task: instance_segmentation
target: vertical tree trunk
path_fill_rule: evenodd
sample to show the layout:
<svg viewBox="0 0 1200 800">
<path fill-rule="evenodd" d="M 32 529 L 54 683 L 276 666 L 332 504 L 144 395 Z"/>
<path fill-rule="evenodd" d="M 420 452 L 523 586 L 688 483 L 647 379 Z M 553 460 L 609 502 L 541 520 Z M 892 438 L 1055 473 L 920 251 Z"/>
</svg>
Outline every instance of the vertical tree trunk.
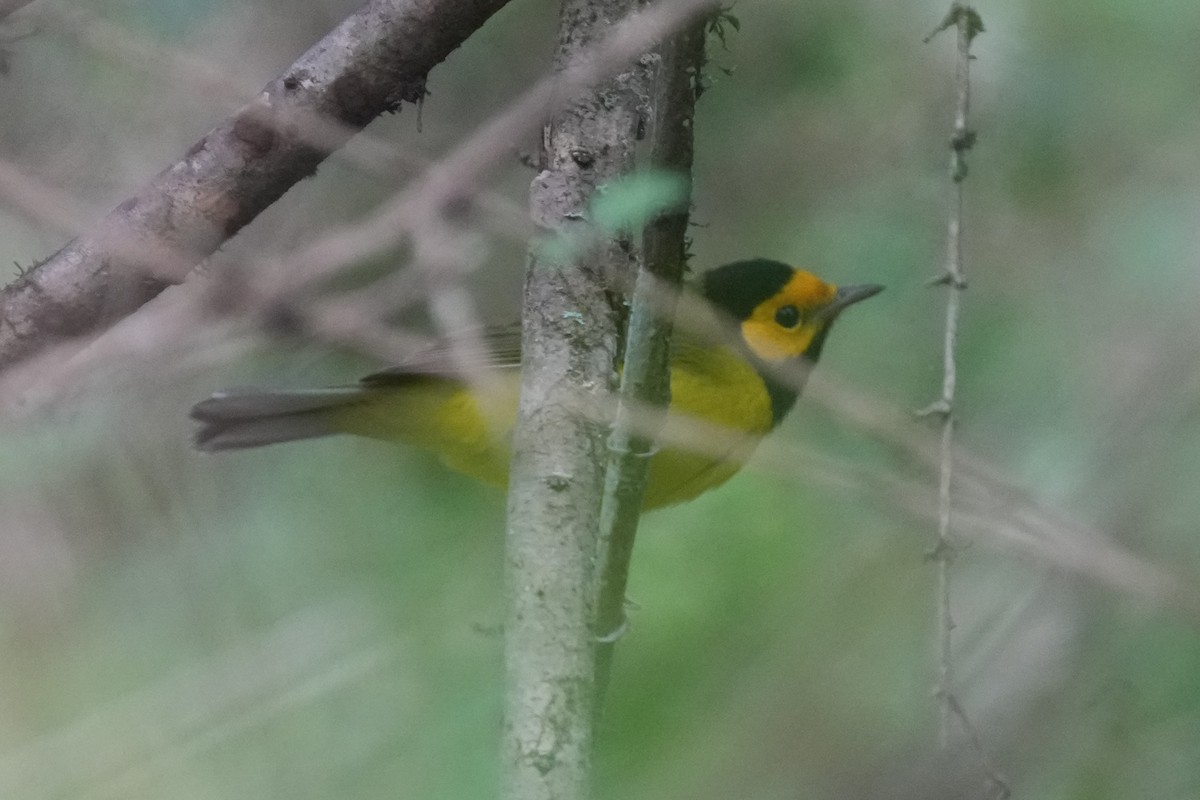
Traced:
<svg viewBox="0 0 1200 800">
<path fill-rule="evenodd" d="M 592 95 L 553 118 L 544 130 L 541 170 L 531 186 L 533 220 L 547 235 L 557 237 L 554 247 L 535 247 L 530 258 L 524 298 L 523 374 L 509 499 L 506 571 L 508 606 L 506 617 L 506 709 L 502 796 L 508 800 L 573 800 L 587 796 L 590 768 L 594 682 L 594 576 L 606 429 L 594 412 L 608 400 L 615 381 L 619 315 L 610 286 L 626 279 L 638 260 L 632 242 L 588 231 L 588 203 L 595 189 L 632 170 L 636 142 L 646 103 L 644 68 L 637 66 L 598 88 Z M 633 0 L 563 0 L 557 66 L 564 67 L 638 4 Z"/>
</svg>

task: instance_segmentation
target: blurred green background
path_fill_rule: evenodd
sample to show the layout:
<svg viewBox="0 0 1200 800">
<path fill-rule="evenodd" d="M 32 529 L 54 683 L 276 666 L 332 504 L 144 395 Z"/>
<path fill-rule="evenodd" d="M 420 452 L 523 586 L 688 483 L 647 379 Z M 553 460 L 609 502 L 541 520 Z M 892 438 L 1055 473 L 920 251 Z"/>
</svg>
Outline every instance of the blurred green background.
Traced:
<svg viewBox="0 0 1200 800">
<path fill-rule="evenodd" d="M 49 410 L 0 419 L 0 798 L 478 798 L 492 795 L 500 721 L 502 496 L 446 472 L 428 457 L 373 442 L 332 440 L 213 458 L 190 450 L 187 408 L 215 388 L 240 384 L 317 385 L 345 381 L 376 365 L 317 343 L 269 338 L 248 325 L 216 323 L 179 344 L 111 362 L 57 395 Z M 987 31 L 975 44 L 973 125 L 980 133 L 967 186 L 967 292 L 960 341 L 959 444 L 1039 501 L 1193 586 L 1200 575 L 1200 366 L 1200 234 L 1200 5 L 1123 0 L 979 3 Z M 625 799 L 987 797 L 987 781 L 973 752 L 937 755 L 935 571 L 924 559 L 935 530 L 877 490 L 890 477 L 936 489 L 931 471 L 819 402 L 803 400 L 778 435 L 786 452 L 808 453 L 862 481 L 832 482 L 807 470 L 749 469 L 716 493 L 645 519 L 631 581 L 632 629 L 620 645 L 598 759 L 598 797 Z M 889 290 L 841 322 L 812 386 L 847 385 L 898 415 L 927 404 L 940 388 L 944 292 L 924 286 L 943 260 L 953 63 L 952 36 L 921 44 L 947 4 L 765 0 L 736 6 L 742 30 L 711 46 L 710 86 L 698 111 L 693 261 L 698 270 L 748 255 L 805 263 L 834 281 L 881 281 Z M 991 759 L 1021 799 L 1200 798 L 1200 643 L 1195 616 L 984 537 L 965 549 L 954 570 L 959 694 Z M 42 0 L 0 28 L 8 70 L 0 79 L 0 156 L 72 200 L 87 220 L 114 206 L 272 78 L 357 4 L 341 0 L 101 0 L 73 18 L 70 4 Z M 556 3 L 516 0 L 432 74 L 421 118 L 409 107 L 369 129 L 418 164 L 445 152 L 546 69 L 553 50 Z M 251 269 L 374 209 L 399 183 L 335 157 L 233 241 L 225 256 Z M 517 311 L 525 232 L 493 223 L 480 238 L 488 263 L 470 282 L 485 318 L 507 318 Z M 64 243 L 64 233 L 6 200 L 0 208 L 6 259 L 26 266 Z M 522 210 L 531 173 L 513 157 L 489 186 Z M 201 293 L 210 277 L 172 291 Z"/>
</svg>

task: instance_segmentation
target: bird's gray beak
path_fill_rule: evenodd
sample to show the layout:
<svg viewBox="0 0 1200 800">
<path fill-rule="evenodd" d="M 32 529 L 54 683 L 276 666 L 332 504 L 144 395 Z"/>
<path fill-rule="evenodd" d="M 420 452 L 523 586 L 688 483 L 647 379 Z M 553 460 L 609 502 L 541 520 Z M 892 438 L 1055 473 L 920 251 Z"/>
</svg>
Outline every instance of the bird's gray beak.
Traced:
<svg viewBox="0 0 1200 800">
<path fill-rule="evenodd" d="M 883 290 L 884 286 L 877 284 L 862 284 L 864 285 L 844 286 L 837 288 L 833 301 L 822 311 L 822 316 L 830 320 L 837 317 L 843 310 L 852 305 L 875 295 Z"/>
</svg>

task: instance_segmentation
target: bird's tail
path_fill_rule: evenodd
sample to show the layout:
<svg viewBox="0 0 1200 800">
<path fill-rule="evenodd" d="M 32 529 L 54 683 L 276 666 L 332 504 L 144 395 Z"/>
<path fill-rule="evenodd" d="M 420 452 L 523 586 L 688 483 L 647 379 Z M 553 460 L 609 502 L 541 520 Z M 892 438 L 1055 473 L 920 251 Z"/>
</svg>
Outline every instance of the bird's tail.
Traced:
<svg viewBox="0 0 1200 800">
<path fill-rule="evenodd" d="M 194 437 L 195 447 L 206 452 L 255 447 L 282 442 L 320 437 L 340 432 L 333 426 L 337 409 L 360 402 L 366 392 L 360 387 L 339 387 L 324 389 L 289 391 L 237 390 L 219 392 L 195 405 L 190 412 L 191 418 L 201 423 Z"/>
</svg>

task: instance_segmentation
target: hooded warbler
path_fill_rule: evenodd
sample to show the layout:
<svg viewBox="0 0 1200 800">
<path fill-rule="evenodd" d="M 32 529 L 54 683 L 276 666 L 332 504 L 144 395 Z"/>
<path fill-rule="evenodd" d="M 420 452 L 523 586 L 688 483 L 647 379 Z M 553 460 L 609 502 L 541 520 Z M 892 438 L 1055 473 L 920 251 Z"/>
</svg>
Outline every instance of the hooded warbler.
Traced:
<svg viewBox="0 0 1200 800">
<path fill-rule="evenodd" d="M 671 443 L 671 420 L 689 417 L 739 432 L 738 442 L 697 453 L 666 445 L 652 457 L 643 507 L 654 508 L 687 500 L 723 483 L 740 469 L 756 442 L 776 427 L 795 404 L 808 370 L 818 360 L 833 322 L 845 308 L 882 290 L 879 285 L 836 286 L 778 261 L 756 259 L 730 263 L 707 272 L 700 281 L 700 295 L 733 327 L 727 342 L 705 342 L 678 330 L 673 340 L 670 365 L 671 413 L 661 439 Z M 217 393 L 193 407 L 191 417 L 202 424 L 194 440 L 201 451 L 237 449 L 343 433 L 407 443 L 435 453 L 451 468 L 496 486 L 506 486 L 510 456 L 509 443 L 518 400 L 519 328 L 487 331 L 489 380 L 470 384 L 450 369 L 446 350 L 438 351 L 363 378 L 357 385 L 298 391 L 241 390 Z"/>
</svg>

